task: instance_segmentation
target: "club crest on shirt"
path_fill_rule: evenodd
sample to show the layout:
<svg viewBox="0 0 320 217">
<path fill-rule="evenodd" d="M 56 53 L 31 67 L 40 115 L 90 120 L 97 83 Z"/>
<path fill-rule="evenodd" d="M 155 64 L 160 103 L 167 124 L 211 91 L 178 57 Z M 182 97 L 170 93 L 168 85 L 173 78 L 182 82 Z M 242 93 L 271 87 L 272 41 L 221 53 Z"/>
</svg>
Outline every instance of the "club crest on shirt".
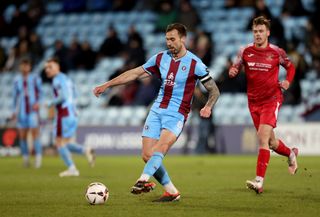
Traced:
<svg viewBox="0 0 320 217">
<path fill-rule="evenodd" d="M 170 86 L 174 86 L 175 84 L 174 80 L 175 78 L 173 73 L 171 72 L 168 77 L 168 78 L 164 80 L 165 85 Z"/>
<path fill-rule="evenodd" d="M 273 60 L 274 55 L 272 54 L 267 54 L 266 56 L 266 60 L 271 61 Z"/>
</svg>

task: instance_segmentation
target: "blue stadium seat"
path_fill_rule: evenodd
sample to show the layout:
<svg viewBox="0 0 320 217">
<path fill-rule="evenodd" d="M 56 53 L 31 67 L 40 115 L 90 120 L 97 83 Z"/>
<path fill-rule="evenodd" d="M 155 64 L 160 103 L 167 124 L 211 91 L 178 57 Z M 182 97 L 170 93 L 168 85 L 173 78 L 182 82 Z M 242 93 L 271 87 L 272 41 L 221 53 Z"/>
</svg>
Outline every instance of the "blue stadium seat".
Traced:
<svg viewBox="0 0 320 217">
<path fill-rule="evenodd" d="M 149 34 L 153 32 L 155 28 L 155 25 L 151 23 L 145 22 L 147 23 L 144 23 L 140 22 L 142 23 L 138 23 L 134 26 L 136 26 L 137 31 L 143 34 Z"/>
<path fill-rule="evenodd" d="M 46 11 L 49 13 L 55 14 L 61 12 L 63 9 L 63 2 L 61 1 L 49 1 L 45 4 L 46 6 Z"/>
<path fill-rule="evenodd" d="M 225 1 L 212 1 L 211 4 L 212 7 L 215 8 L 223 8 L 225 5 Z"/>
<path fill-rule="evenodd" d="M 234 97 L 233 104 L 234 102 L 235 106 L 243 108 L 247 108 L 248 104 L 247 97 L 247 95 L 242 93 L 237 93 L 232 97 Z"/>
<path fill-rule="evenodd" d="M 145 11 L 141 13 L 139 12 L 135 12 L 139 14 L 138 19 L 142 22 L 147 22 L 154 23 L 156 21 L 157 17 L 157 15 L 153 12 L 149 11 Z"/>
<path fill-rule="evenodd" d="M 279 112 L 278 119 L 279 122 L 285 122 L 283 123 L 290 121 L 293 113 L 293 110 L 291 106 L 283 105 L 280 110 Z"/>
<path fill-rule="evenodd" d="M 117 122 L 118 124 L 124 126 L 130 123 L 130 121 L 133 117 L 133 108 L 130 106 L 122 106 L 119 110 L 119 114 Z"/>
<path fill-rule="evenodd" d="M 254 13 L 254 9 L 250 7 L 243 7 L 245 8 L 241 8 L 241 13 L 240 11 L 241 16 L 240 14 L 242 20 L 248 22 L 253 15 Z"/>
<path fill-rule="evenodd" d="M 91 21 L 91 15 L 88 13 L 84 12 L 84 13 L 79 14 L 77 18 L 77 22 L 82 24 L 83 25 L 88 25 Z"/>
</svg>

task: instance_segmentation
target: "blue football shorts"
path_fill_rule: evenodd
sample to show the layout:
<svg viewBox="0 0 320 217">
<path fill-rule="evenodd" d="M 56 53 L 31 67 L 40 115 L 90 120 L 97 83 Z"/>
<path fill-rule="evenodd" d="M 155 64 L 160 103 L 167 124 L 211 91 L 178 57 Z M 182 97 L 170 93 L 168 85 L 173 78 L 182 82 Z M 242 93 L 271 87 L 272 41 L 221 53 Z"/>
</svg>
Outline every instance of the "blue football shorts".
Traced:
<svg viewBox="0 0 320 217">
<path fill-rule="evenodd" d="M 175 134 L 177 138 L 178 138 L 181 133 L 184 126 L 185 119 L 183 115 L 177 112 L 176 116 L 171 114 L 166 114 L 165 111 L 161 114 L 156 112 L 152 110 L 150 110 L 145 123 L 142 134 L 143 137 L 147 137 L 155 139 L 159 139 L 160 137 L 161 131 L 162 129 L 166 129 Z"/>
<path fill-rule="evenodd" d="M 37 128 L 38 128 L 40 124 L 39 117 L 38 113 L 34 112 L 33 112 L 26 115 L 19 115 L 17 119 L 17 128 L 20 129 Z"/>
<path fill-rule="evenodd" d="M 74 136 L 76 132 L 78 124 L 77 118 L 72 116 L 67 116 L 69 117 L 64 117 L 60 119 L 56 118 L 54 126 L 54 137 L 70 138 Z"/>
</svg>

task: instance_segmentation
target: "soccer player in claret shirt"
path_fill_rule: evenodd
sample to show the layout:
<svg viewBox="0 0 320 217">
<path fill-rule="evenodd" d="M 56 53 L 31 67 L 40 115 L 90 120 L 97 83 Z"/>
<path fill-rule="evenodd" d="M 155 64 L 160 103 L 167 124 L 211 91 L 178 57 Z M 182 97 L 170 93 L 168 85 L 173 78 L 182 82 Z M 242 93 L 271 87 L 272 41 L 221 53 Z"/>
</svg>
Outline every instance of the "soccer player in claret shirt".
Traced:
<svg viewBox="0 0 320 217">
<path fill-rule="evenodd" d="M 32 73 L 31 74 L 32 65 L 31 60 L 27 59 L 22 59 L 19 64 L 20 72 L 22 73 L 17 76 L 14 82 L 13 95 L 13 111 L 12 119 L 17 120 L 17 126 L 19 134 L 19 139 L 21 151 L 25 167 L 28 167 L 30 165 L 29 156 L 29 152 L 27 142 L 27 135 L 29 131 L 31 132 L 34 146 L 35 156 L 35 167 L 40 169 L 42 158 L 42 147 L 39 140 L 39 128 L 40 124 L 39 115 L 39 107 L 41 95 L 41 81 L 40 77 Z"/>
<path fill-rule="evenodd" d="M 247 85 L 248 104 L 252 119 L 257 132 L 259 143 L 259 150 L 256 168 L 256 175 L 255 179 L 246 181 L 247 187 L 259 193 L 263 193 L 263 183 L 270 157 L 270 152 L 269 148 L 278 154 L 288 157 L 289 171 L 290 174 L 295 174 L 298 167 L 297 162 L 298 148 L 289 149 L 281 140 L 276 138 L 273 130 L 276 126 L 278 113 L 283 100 L 282 90 L 287 90 L 294 77 L 295 71 L 295 67 L 287 56 L 284 50 L 268 42 L 268 38 L 270 34 L 270 21 L 261 16 L 254 19 L 252 29 L 253 30 L 254 42 L 241 49 L 234 63 L 229 70 L 229 77 L 235 77 L 240 71 L 240 69 L 243 65 L 246 76 Z M 287 72 L 286 79 L 282 81 L 278 81 L 279 69 L 280 65 L 284 67 Z"/>
<path fill-rule="evenodd" d="M 60 64 L 58 58 L 51 58 L 46 61 L 45 66 L 45 70 L 47 77 L 52 78 L 52 83 L 54 98 L 52 101 L 48 102 L 48 106 L 55 106 L 56 112 L 54 124 L 54 128 L 55 144 L 62 159 L 67 167 L 67 169 L 59 174 L 60 177 L 75 176 L 79 176 L 79 172 L 76 167 L 72 159 L 70 152 L 86 155 L 88 161 L 91 166 L 95 165 L 94 164 L 95 158 L 93 151 L 90 147 L 85 147 L 81 145 L 77 144 L 72 141 L 72 138 L 76 132 L 78 120 L 77 119 L 76 107 L 75 98 L 76 100 L 75 88 L 72 81 L 65 74 L 60 71 Z"/>
<path fill-rule="evenodd" d="M 180 135 L 189 112 L 194 90 L 199 79 L 208 91 L 209 95 L 206 105 L 200 111 L 200 116 L 206 118 L 210 117 L 211 111 L 219 96 L 219 91 L 214 81 L 209 74 L 207 68 L 199 58 L 186 49 L 185 45 L 187 33 L 185 26 L 176 22 L 175 24 L 168 25 L 165 36 L 168 49 L 157 54 L 152 57 L 143 65 L 125 72 L 117 77 L 94 88 L 94 93 L 97 97 L 106 90 L 111 87 L 127 83 L 136 79 L 143 78 L 149 76 L 156 76 L 162 82 L 158 96 L 152 106 L 145 123 L 142 134 L 142 158 L 146 163 L 143 172 L 131 189 L 131 193 L 136 194 L 145 193 L 154 189 L 155 183 L 148 180 L 153 176 L 164 188 L 165 192 L 156 202 L 176 201 L 180 199 L 180 193 L 173 184 L 163 164 L 163 158 Z"/>
</svg>

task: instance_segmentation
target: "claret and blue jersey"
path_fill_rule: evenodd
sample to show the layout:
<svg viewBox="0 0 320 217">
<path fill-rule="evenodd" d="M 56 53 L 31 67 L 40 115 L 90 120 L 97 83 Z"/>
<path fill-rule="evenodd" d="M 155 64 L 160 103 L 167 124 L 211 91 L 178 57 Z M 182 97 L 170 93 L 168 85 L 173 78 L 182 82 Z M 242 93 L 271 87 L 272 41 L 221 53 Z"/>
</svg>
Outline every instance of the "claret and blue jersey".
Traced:
<svg viewBox="0 0 320 217">
<path fill-rule="evenodd" d="M 157 139 L 159 139 L 162 129 L 166 129 L 174 133 L 178 137 L 182 131 L 185 122 L 190 111 L 191 104 L 195 87 L 197 82 L 199 79 L 203 81 L 209 78 L 207 67 L 203 64 L 201 60 L 189 51 L 182 57 L 178 59 L 174 59 L 169 51 L 163 51 L 152 57 L 142 66 L 147 73 L 158 77 L 161 81 L 161 85 L 158 96 L 154 103 L 146 120 L 143 131 L 142 136 Z"/>
<path fill-rule="evenodd" d="M 17 128 L 35 128 L 39 126 L 39 115 L 38 110 L 34 110 L 33 107 L 36 104 L 40 102 L 41 94 L 41 80 L 38 75 L 30 74 L 25 77 L 20 74 L 15 78 L 13 89 L 13 106 L 12 111 L 14 111 L 17 116 Z"/>
<path fill-rule="evenodd" d="M 55 132 L 54 131 L 55 136 L 66 138 L 69 138 L 73 136 L 77 128 L 77 118 L 75 101 L 76 97 L 74 86 L 72 82 L 66 75 L 62 73 L 58 73 L 53 79 L 52 84 L 53 86 L 54 98 L 51 104 L 55 105 L 56 109 Z"/>
<path fill-rule="evenodd" d="M 162 83 L 158 96 L 153 105 L 151 110 L 156 112 L 162 109 L 166 109 L 166 113 L 174 115 L 178 112 L 183 115 L 186 119 L 190 110 L 194 90 L 198 80 L 207 76 L 208 74 L 207 66 L 196 56 L 192 52 L 188 51 L 184 56 L 178 59 L 174 59 L 169 51 L 167 50 L 154 55 L 143 66 L 145 71 L 150 74 L 158 77 Z"/>
</svg>

